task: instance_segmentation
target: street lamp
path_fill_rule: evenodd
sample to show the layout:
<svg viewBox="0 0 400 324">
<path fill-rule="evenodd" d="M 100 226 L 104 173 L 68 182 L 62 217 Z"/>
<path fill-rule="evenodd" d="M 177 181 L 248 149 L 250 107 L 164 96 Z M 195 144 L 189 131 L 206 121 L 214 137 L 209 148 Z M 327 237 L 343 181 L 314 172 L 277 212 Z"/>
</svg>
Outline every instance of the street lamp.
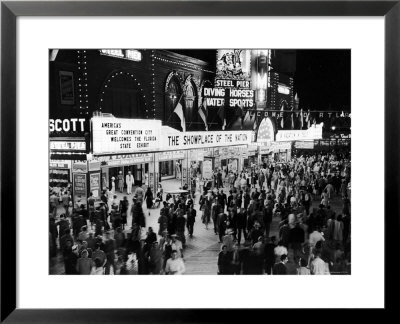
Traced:
<svg viewBox="0 0 400 324">
<path fill-rule="evenodd" d="M 334 131 L 336 128 L 337 127 L 333 126 L 330 128 Z"/>
</svg>

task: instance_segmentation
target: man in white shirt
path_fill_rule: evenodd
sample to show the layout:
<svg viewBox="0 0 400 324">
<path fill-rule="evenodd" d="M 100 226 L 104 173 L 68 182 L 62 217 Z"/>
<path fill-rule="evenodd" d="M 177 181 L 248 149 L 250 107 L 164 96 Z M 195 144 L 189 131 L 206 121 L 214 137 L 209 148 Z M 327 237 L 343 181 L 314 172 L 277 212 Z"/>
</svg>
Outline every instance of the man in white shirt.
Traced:
<svg viewBox="0 0 400 324">
<path fill-rule="evenodd" d="M 182 275 L 185 271 L 185 267 L 184 263 L 182 259 L 178 257 L 178 253 L 176 250 L 172 250 L 171 258 L 167 260 L 166 264 L 165 273 L 171 275 Z"/>
<path fill-rule="evenodd" d="M 127 194 L 131 194 L 132 192 L 132 187 L 134 184 L 134 178 L 132 174 L 131 175 L 131 171 L 128 171 L 128 174 L 126 176 L 126 182 L 125 180 L 127 187 Z"/>
<path fill-rule="evenodd" d="M 330 275 L 329 268 L 329 266 L 320 258 L 320 254 L 318 252 L 315 258 L 311 263 L 311 274 L 316 275 Z"/>
<path fill-rule="evenodd" d="M 179 257 L 182 258 L 183 256 L 183 246 L 181 241 L 177 239 L 177 234 L 172 234 L 171 237 L 172 241 L 171 242 L 171 246 L 172 250 L 178 251 L 177 252 Z"/>
<path fill-rule="evenodd" d="M 310 234 L 309 239 L 309 243 L 311 248 L 314 248 L 317 242 L 320 241 L 325 241 L 323 234 L 320 232 L 320 228 L 317 228 Z"/>
<path fill-rule="evenodd" d="M 277 262 L 279 262 L 281 256 L 283 255 L 287 255 L 288 253 L 287 248 L 284 246 L 282 241 L 279 241 L 277 246 L 274 248 L 274 252 L 276 259 Z"/>
</svg>

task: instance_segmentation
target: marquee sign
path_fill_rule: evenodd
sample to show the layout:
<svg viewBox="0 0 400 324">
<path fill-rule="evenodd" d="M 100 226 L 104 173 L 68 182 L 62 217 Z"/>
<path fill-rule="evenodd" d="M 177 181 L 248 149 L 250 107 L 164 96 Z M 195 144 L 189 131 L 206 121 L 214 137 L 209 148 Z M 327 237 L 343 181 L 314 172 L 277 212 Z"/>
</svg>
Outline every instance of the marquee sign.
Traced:
<svg viewBox="0 0 400 324">
<path fill-rule="evenodd" d="M 215 82 L 215 87 L 222 88 L 244 88 L 249 89 L 250 87 L 250 81 L 246 80 L 239 80 L 231 79 L 233 80 L 227 79 L 216 79 Z"/>
<path fill-rule="evenodd" d="M 209 108 L 211 106 L 216 107 L 220 107 L 225 105 L 226 100 L 228 104 L 228 107 L 232 107 L 232 108 L 237 106 L 247 108 L 251 108 L 255 106 L 254 101 L 254 90 L 246 89 L 239 89 L 209 88 L 203 88 L 203 94 L 206 99 L 206 103 Z"/>
<path fill-rule="evenodd" d="M 120 58 L 133 61 L 140 62 L 142 59 L 142 54 L 140 51 L 131 49 L 121 50 L 123 49 L 104 49 L 100 50 L 100 52 L 101 56 L 102 55 Z"/>
<path fill-rule="evenodd" d="M 251 131 L 223 131 L 201 132 L 179 132 L 173 129 L 164 130 L 161 140 L 162 145 L 162 150 L 178 150 L 187 149 L 204 148 L 226 146 L 243 145 L 247 145 L 251 143 Z"/>
<path fill-rule="evenodd" d="M 86 151 L 86 142 L 78 141 L 50 141 L 50 150 L 71 151 Z"/>
<path fill-rule="evenodd" d="M 161 125 L 161 120 L 130 119 L 126 119 L 110 117 L 92 117 L 93 153 L 98 154 L 123 153 L 146 152 L 158 150 L 159 146 Z"/>
<path fill-rule="evenodd" d="M 278 131 L 277 135 L 276 136 L 276 141 L 282 141 L 309 140 L 322 139 L 322 124 L 318 124 L 320 125 L 315 125 L 306 130 L 284 130 Z"/>
</svg>

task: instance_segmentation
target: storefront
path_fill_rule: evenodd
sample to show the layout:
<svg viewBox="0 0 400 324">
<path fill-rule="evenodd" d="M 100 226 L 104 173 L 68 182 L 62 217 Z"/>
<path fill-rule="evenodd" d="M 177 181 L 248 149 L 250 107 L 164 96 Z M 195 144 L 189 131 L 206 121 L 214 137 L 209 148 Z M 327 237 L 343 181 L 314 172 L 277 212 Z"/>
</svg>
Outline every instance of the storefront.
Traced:
<svg viewBox="0 0 400 324">
<path fill-rule="evenodd" d="M 70 185 L 72 181 L 71 170 L 71 165 L 72 161 L 66 160 L 50 160 L 49 169 L 49 185 L 51 190 L 57 192 L 66 189 Z"/>
<path fill-rule="evenodd" d="M 158 149 L 158 143 L 160 139 L 161 121 L 151 120 L 124 119 L 120 118 L 96 116 L 92 118 L 92 140 L 93 158 L 101 163 L 101 187 L 104 191 L 107 187 L 111 190 L 120 190 L 118 177 L 122 177 L 123 192 L 128 192 L 128 175 L 133 175 L 133 182 L 135 186 L 149 186 L 152 188 L 156 187 L 155 178 L 158 182 L 158 175 L 159 169 L 156 160 L 155 153 Z"/>
<path fill-rule="evenodd" d="M 270 148 L 269 147 L 271 153 L 272 151 L 274 161 L 279 162 L 286 162 L 290 160 L 291 158 L 292 143 L 290 142 L 272 142 Z"/>
<path fill-rule="evenodd" d="M 256 145 L 249 145 L 247 149 L 247 151 L 242 153 L 243 161 L 243 167 L 246 168 L 250 168 L 257 164 L 257 160 L 258 146 Z"/>
<path fill-rule="evenodd" d="M 159 164 L 159 181 L 176 178 L 181 178 L 182 170 L 182 166 L 183 160 L 185 156 L 184 151 L 168 151 L 157 153 Z"/>
<path fill-rule="evenodd" d="M 49 148 L 50 152 L 49 173 L 49 187 L 50 191 L 58 195 L 67 190 L 71 192 L 74 200 L 75 193 L 74 186 L 76 178 L 74 174 L 82 172 L 87 172 L 87 168 L 86 163 L 89 144 L 88 143 L 88 138 L 86 135 L 89 129 L 87 118 L 63 118 L 53 118 L 49 119 Z M 87 178 L 85 178 L 85 183 L 82 187 L 81 191 L 77 190 L 80 196 L 82 191 L 87 189 Z M 83 199 L 82 203 L 86 205 L 85 198 L 87 194 L 82 195 Z"/>
<path fill-rule="evenodd" d="M 119 188 L 118 181 L 118 177 L 121 173 L 123 181 L 123 191 L 127 189 L 126 177 L 129 173 L 133 176 L 135 185 L 137 186 L 148 185 L 149 165 L 154 162 L 154 153 L 142 153 L 140 154 L 129 154 L 115 155 L 99 156 L 95 158 L 101 163 L 101 187 L 103 191 L 107 188 L 112 189 L 112 182 L 114 177 L 115 187 L 118 191 Z"/>
</svg>

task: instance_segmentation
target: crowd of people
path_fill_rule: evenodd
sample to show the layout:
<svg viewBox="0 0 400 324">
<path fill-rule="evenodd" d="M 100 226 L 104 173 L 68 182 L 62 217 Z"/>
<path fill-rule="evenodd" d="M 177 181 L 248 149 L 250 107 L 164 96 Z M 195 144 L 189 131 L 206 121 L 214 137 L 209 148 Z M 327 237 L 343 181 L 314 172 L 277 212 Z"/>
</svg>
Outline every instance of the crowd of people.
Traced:
<svg viewBox="0 0 400 324">
<path fill-rule="evenodd" d="M 292 262 L 298 274 L 350 274 L 350 201 L 348 189 L 350 184 L 350 157 L 344 154 L 316 154 L 308 156 L 293 157 L 288 163 L 266 162 L 259 166 L 255 165 L 239 173 L 229 172 L 223 178 L 221 170 L 216 170 L 214 177 L 214 190 L 205 190 L 200 200 L 203 222 L 207 228 L 212 221 L 214 231 L 222 245 L 218 258 L 218 274 L 288 274 L 287 262 Z M 269 235 L 273 218 L 279 222 L 279 237 Z M 342 206 L 340 211 L 336 212 L 331 209 L 331 201 L 334 197 L 341 201 Z M 221 188 L 224 180 L 229 185 L 228 197 Z M 288 257 L 288 251 L 292 253 L 291 261 Z M 318 208 L 312 207 L 316 200 Z"/>
<path fill-rule="evenodd" d="M 122 200 L 117 200 L 117 195 L 109 195 L 107 190 L 103 191 L 100 199 L 99 206 L 95 207 L 95 200 L 91 192 L 88 201 L 88 210 L 83 204 L 66 210 L 56 222 L 57 204 L 50 198 L 50 229 L 49 233 L 50 249 L 50 257 L 56 257 L 58 250 L 62 253 L 65 270 L 65 274 L 91 274 L 95 275 L 110 274 L 183 274 L 185 270 L 185 265 L 183 261 L 183 249 L 185 245 L 185 226 L 192 236 L 196 211 L 193 207 L 193 199 L 189 196 L 167 194 L 158 220 L 159 228 L 157 235 L 150 226 L 146 229 L 146 219 L 142 205 L 145 201 L 147 210 L 162 202 L 163 192 L 160 184 L 154 199 L 152 191 L 148 186 L 146 191 L 138 185 L 130 204 L 126 195 Z M 131 216 L 131 222 L 128 227 L 127 220 L 128 212 Z M 71 206 L 71 200 L 66 203 Z M 69 195 L 66 189 L 65 194 Z"/>
<path fill-rule="evenodd" d="M 240 172 L 229 172 L 223 175 L 223 170 L 217 169 L 210 186 L 203 187 L 198 198 L 193 195 L 194 190 L 176 195 L 167 194 L 163 197 L 162 187 L 157 189 L 156 199 L 150 189 L 137 188 L 130 204 L 126 196 L 119 200 L 116 195 L 111 197 L 106 192 L 102 193 L 99 207 L 95 207 L 95 200 L 91 194 L 88 200 L 88 209 L 83 205 L 73 207 L 66 197 L 62 200 L 65 210 L 56 223 L 53 208 L 50 215 L 50 256 L 54 257 L 58 251 L 62 252 L 66 274 L 185 274 L 184 252 L 187 236 L 193 236 L 197 212 L 206 230 L 213 230 L 222 250 L 218 255 L 218 274 L 288 274 L 288 262 L 294 265 L 297 274 L 349 274 L 351 261 L 350 240 L 350 201 L 348 189 L 350 182 L 350 157 L 343 154 L 316 154 L 307 156 L 294 157 L 288 162 L 267 162 L 244 169 Z M 146 226 L 146 219 L 142 204 L 146 203 L 147 209 L 152 208 L 157 200 L 160 205 L 157 230 Z M 340 213 L 331 208 L 332 199 L 342 202 Z M 270 235 L 273 220 L 279 223 L 279 232 L 275 235 Z M 128 213 L 133 220 L 127 225 Z M 53 204 L 50 198 L 50 209 Z"/>
</svg>

